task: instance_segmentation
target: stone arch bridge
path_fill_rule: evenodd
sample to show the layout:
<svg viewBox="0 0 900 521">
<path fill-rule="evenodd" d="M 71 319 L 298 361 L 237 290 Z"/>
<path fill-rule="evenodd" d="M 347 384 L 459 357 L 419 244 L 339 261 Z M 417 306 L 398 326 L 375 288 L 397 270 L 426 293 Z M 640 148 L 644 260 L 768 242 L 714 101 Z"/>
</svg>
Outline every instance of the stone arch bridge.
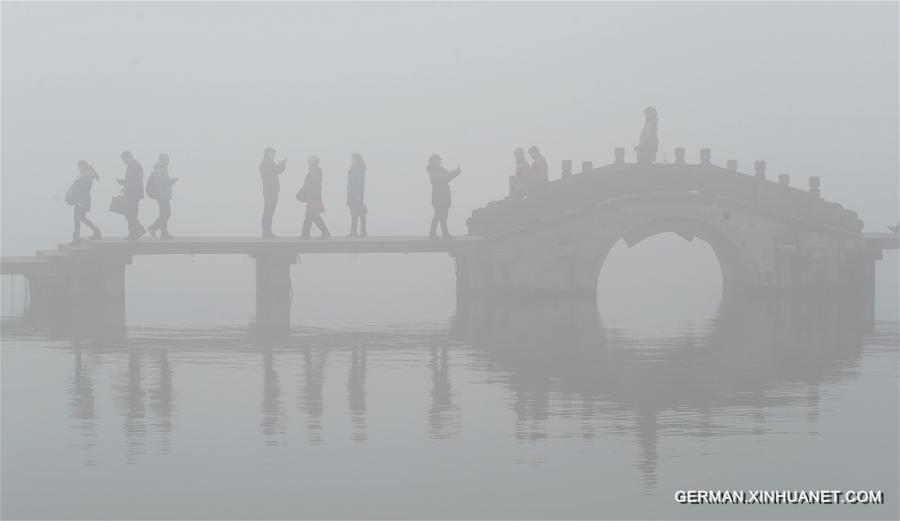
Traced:
<svg viewBox="0 0 900 521">
<path fill-rule="evenodd" d="M 456 256 L 459 292 L 504 291 L 527 293 L 556 293 L 595 296 L 600 271 L 610 250 L 621 239 L 630 247 L 653 235 L 670 231 L 690 240 L 697 238 L 708 242 L 719 260 L 725 291 L 776 292 L 829 289 L 874 292 L 874 262 L 885 248 L 896 248 L 896 236 L 863 236 L 863 223 L 855 212 L 821 198 L 818 177 L 809 177 L 807 190 L 790 187 L 788 176 L 780 176 L 778 183 L 766 180 L 764 162 L 756 162 L 756 175 L 740 174 L 732 161 L 727 169 L 710 164 L 708 159 L 698 164 L 627 164 L 619 151 L 616 163 L 594 169 L 588 162 L 582 172 L 550 182 L 543 193 L 531 200 L 508 197 L 474 211 L 468 220 L 469 234 L 485 237 L 482 246 Z"/>
</svg>

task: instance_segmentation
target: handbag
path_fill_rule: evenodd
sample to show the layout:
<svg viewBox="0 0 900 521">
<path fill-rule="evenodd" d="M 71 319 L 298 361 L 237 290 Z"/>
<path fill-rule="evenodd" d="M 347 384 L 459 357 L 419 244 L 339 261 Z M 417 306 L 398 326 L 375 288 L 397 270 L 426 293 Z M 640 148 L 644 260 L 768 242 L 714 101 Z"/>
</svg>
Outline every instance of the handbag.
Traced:
<svg viewBox="0 0 900 521">
<path fill-rule="evenodd" d="M 300 202 L 305 203 L 309 202 L 309 195 L 306 189 L 306 185 L 304 185 L 296 194 L 296 199 Z"/>
<path fill-rule="evenodd" d="M 128 203 L 126 199 L 123 195 L 119 195 L 112 197 L 109 208 L 110 212 L 116 213 L 125 216 L 128 212 Z"/>
</svg>

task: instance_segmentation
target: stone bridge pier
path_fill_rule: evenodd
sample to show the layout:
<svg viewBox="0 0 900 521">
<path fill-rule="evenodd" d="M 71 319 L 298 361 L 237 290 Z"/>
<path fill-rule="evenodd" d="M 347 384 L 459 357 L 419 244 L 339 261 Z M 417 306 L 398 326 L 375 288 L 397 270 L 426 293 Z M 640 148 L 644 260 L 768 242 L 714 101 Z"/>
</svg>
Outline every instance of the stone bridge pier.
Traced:
<svg viewBox="0 0 900 521">
<path fill-rule="evenodd" d="M 57 255 L 50 256 L 49 267 L 26 275 L 29 287 L 29 307 L 26 311 L 26 318 L 35 325 L 52 330 L 67 330 L 80 329 L 114 334 L 125 330 L 125 267 L 131 263 L 131 256 L 105 256 L 101 258 Z"/>
<path fill-rule="evenodd" d="M 49 267 L 26 275 L 29 286 L 29 304 L 25 318 L 39 327 L 55 330 L 97 332 L 107 335 L 124 332 L 126 323 L 126 268 L 132 261 L 132 255 L 98 255 L 93 252 L 80 252 L 67 255 L 52 252 Z M 284 333 L 290 329 L 290 315 L 293 293 L 289 268 L 298 261 L 298 254 L 275 250 L 270 252 L 254 252 L 256 281 L 255 317 L 254 328 L 261 333 Z"/>
</svg>

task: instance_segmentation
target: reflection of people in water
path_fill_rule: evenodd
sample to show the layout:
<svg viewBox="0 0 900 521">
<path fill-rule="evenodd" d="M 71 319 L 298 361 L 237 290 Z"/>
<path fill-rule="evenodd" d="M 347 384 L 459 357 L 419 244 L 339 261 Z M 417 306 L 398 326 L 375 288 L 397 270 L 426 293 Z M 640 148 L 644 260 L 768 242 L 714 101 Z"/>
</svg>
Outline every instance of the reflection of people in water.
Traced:
<svg viewBox="0 0 900 521">
<path fill-rule="evenodd" d="M 74 345 L 75 365 L 73 375 L 69 389 L 70 397 L 69 401 L 70 409 L 70 416 L 79 431 L 79 447 L 83 451 L 86 464 L 94 464 L 96 457 L 95 449 L 97 438 L 97 424 L 93 380 L 90 368 L 83 358 L 82 348 L 78 345 Z"/>
<path fill-rule="evenodd" d="M 261 416 L 260 425 L 265 445 L 270 446 L 286 445 L 286 439 L 284 439 L 285 429 L 283 424 L 284 412 L 280 397 L 281 395 L 277 372 L 275 368 L 274 355 L 271 346 L 265 346 L 263 350 L 263 396 L 261 404 Z"/>
<path fill-rule="evenodd" d="M 308 419 L 306 425 L 310 443 L 319 445 L 323 440 L 322 426 L 321 422 L 324 410 L 323 397 L 323 390 L 327 350 L 320 348 L 305 348 L 303 354 L 304 369 L 303 382 L 298 406 Z"/>
<path fill-rule="evenodd" d="M 129 352 L 126 379 L 124 383 L 124 394 L 122 398 L 124 409 L 124 428 L 126 436 L 126 461 L 130 464 L 137 463 L 137 456 L 143 455 L 146 451 L 147 432 L 145 418 L 145 392 L 142 386 L 142 380 L 141 376 L 142 370 L 141 364 L 142 352 L 136 349 Z"/>
<path fill-rule="evenodd" d="M 353 425 L 353 432 L 352 437 L 353 441 L 363 441 L 367 440 L 366 426 L 366 400 L 365 387 L 367 359 L 366 347 L 353 347 L 351 354 L 351 361 L 349 371 L 347 388 L 348 396 L 348 406 L 350 413 L 350 419 Z"/>
<path fill-rule="evenodd" d="M 174 401 L 173 391 L 172 370 L 169 362 L 167 349 L 160 349 L 158 356 L 158 381 L 157 388 L 150 391 L 150 410 L 153 417 L 153 422 L 159 435 L 160 452 L 167 455 L 171 449 L 172 418 Z"/>
<path fill-rule="evenodd" d="M 431 348 L 430 362 L 432 377 L 431 405 L 428 417 L 431 437 L 443 439 L 452 437 L 456 432 L 458 425 L 457 411 L 453 403 L 453 396 L 449 373 L 448 347 L 444 346 L 439 348 L 435 347 Z"/>
</svg>

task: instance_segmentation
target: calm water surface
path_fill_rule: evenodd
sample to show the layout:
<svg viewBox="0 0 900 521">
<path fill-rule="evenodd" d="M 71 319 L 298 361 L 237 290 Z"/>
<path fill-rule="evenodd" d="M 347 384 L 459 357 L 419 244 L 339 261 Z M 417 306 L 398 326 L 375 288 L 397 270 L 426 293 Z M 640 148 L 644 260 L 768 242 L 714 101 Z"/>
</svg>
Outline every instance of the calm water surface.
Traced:
<svg viewBox="0 0 900 521">
<path fill-rule="evenodd" d="M 843 311 L 819 302 L 784 307 L 730 300 L 697 320 L 645 320 L 643 315 L 601 306 L 602 319 L 591 306 L 548 301 L 471 303 L 433 320 L 367 325 L 303 324 L 284 339 L 258 339 L 245 327 L 133 327 L 120 339 L 75 341 L 29 331 L 18 319 L 4 320 L 2 355 L 2 514 L 4 518 L 513 518 L 898 518 L 898 322 L 880 320 L 871 328 L 842 320 Z M 882 489 L 888 502 L 883 506 L 695 507 L 678 505 L 672 497 L 678 489 L 761 489 Z"/>
</svg>

